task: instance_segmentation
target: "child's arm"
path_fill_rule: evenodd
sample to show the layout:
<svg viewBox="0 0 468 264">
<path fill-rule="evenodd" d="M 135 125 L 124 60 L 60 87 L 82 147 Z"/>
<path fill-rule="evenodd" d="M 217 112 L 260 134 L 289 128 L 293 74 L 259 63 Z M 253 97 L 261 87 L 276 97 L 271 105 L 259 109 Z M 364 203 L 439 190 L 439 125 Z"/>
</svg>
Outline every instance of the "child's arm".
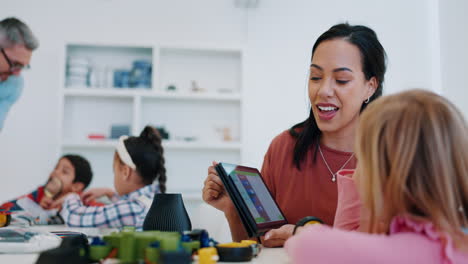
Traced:
<svg viewBox="0 0 468 264">
<path fill-rule="evenodd" d="M 135 226 L 137 223 L 139 215 L 146 209 L 138 203 L 134 201 L 125 200 L 123 199 L 117 202 L 105 206 L 93 207 L 84 206 L 78 194 L 73 193 L 67 196 L 63 204 L 60 214 L 68 226 L 75 227 L 112 227 Z"/>
<path fill-rule="evenodd" d="M 285 242 L 285 249 L 290 257 L 291 263 L 318 263 L 337 264 L 348 263 L 371 264 L 392 264 L 397 263 L 401 264 L 418 263 L 435 263 L 430 261 L 440 259 L 440 245 L 429 240 L 425 237 L 419 234 L 410 233 L 391 235 L 381 235 L 335 229 L 322 225 L 314 225 L 305 227 L 297 234 Z"/>
<path fill-rule="evenodd" d="M 12 211 L 19 210 L 24 210 L 17 204 L 17 200 L 27 197 L 28 198 L 35 202 L 35 203 L 40 204 L 41 200 L 44 196 L 44 188 L 45 187 L 41 186 L 35 190 L 28 194 L 24 195 L 21 196 L 17 198 L 4 203 L 0 206 L 0 208 L 9 208 L 9 210 L 14 210 Z"/>
<path fill-rule="evenodd" d="M 115 191 L 109 188 L 92 188 L 82 193 L 81 196 L 82 201 L 87 205 L 99 198 L 103 196 L 106 196 L 114 202 L 118 202 L 118 196 L 115 192 Z"/>
<path fill-rule="evenodd" d="M 338 200 L 334 223 L 334 227 L 345 230 L 357 230 L 360 226 L 361 207 L 362 207 L 358 191 L 353 178 L 354 170 L 342 170 L 337 173 L 337 178 Z"/>
</svg>

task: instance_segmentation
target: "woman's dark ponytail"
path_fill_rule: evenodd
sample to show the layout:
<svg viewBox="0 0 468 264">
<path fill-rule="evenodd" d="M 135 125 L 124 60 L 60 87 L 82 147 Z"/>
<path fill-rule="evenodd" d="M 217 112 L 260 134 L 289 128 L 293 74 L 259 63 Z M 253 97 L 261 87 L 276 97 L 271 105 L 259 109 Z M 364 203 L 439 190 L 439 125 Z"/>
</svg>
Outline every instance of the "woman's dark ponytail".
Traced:
<svg viewBox="0 0 468 264">
<path fill-rule="evenodd" d="M 146 126 L 140 134 L 139 137 L 129 137 L 124 143 L 129 153 L 137 168 L 138 172 L 142 178 L 144 185 L 152 184 L 157 179 L 159 184 L 159 188 L 162 194 L 166 192 L 166 179 L 167 181 L 164 155 L 164 151 L 162 145 L 162 140 L 158 131 L 153 126 Z"/>
</svg>

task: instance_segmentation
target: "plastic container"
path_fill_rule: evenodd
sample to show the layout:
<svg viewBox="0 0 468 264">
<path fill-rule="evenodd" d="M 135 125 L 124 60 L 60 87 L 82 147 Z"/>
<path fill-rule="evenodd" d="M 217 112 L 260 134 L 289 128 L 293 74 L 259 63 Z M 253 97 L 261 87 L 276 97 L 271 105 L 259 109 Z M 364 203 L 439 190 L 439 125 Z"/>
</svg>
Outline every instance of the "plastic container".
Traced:
<svg viewBox="0 0 468 264">
<path fill-rule="evenodd" d="M 133 66 L 131 74 L 131 85 L 132 87 L 141 88 L 150 88 L 151 86 L 151 80 L 152 66 L 151 62 L 143 60 L 138 60 L 133 62 Z"/>
</svg>

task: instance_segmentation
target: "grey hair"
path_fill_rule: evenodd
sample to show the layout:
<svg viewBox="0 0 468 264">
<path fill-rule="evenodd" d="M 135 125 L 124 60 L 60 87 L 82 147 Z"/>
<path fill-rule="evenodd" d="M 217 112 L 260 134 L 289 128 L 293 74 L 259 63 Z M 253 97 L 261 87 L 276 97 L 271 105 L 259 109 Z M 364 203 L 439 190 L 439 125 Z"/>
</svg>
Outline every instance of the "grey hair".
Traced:
<svg viewBox="0 0 468 264">
<path fill-rule="evenodd" d="M 13 17 L 10 17 L 0 21 L 0 46 L 4 48 L 15 45 L 24 45 L 28 49 L 32 51 L 38 48 L 39 44 L 38 39 L 34 35 L 29 27 L 24 23 L 18 19 Z"/>
</svg>

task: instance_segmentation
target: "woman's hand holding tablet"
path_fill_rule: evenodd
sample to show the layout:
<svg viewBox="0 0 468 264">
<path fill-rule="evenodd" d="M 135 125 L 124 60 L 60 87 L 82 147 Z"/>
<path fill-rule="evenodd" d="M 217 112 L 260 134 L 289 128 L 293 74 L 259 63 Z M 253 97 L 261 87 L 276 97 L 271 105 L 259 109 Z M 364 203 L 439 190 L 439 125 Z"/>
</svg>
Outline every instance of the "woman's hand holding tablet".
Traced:
<svg viewBox="0 0 468 264">
<path fill-rule="evenodd" d="M 208 168 L 208 177 L 205 179 L 203 191 L 203 200 L 207 203 L 226 214 L 237 212 L 232 201 L 225 189 L 223 183 L 218 174 L 215 168 L 215 166 L 219 164 L 213 160 L 213 165 Z"/>
</svg>

